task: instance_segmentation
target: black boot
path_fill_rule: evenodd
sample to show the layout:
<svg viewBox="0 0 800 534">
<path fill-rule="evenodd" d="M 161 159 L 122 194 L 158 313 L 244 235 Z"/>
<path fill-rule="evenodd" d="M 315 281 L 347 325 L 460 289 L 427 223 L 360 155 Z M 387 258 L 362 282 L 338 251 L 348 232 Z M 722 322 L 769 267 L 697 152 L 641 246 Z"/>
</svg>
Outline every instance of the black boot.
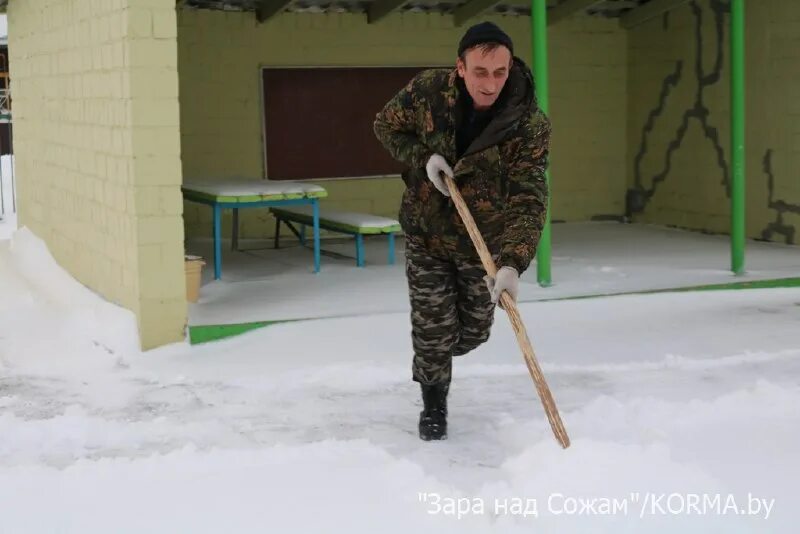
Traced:
<svg viewBox="0 0 800 534">
<path fill-rule="evenodd" d="M 432 385 L 421 385 L 424 410 L 420 413 L 419 428 L 419 435 L 421 439 L 426 441 L 447 439 L 447 424 L 446 420 L 447 412 L 447 396 L 449 388 L 449 383 L 440 383 Z"/>
</svg>

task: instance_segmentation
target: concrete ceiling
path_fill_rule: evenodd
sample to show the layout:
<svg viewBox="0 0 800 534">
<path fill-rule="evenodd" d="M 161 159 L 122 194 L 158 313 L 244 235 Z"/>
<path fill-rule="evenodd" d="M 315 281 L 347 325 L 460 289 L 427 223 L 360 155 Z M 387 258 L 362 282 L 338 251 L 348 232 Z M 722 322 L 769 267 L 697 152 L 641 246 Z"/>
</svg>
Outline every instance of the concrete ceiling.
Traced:
<svg viewBox="0 0 800 534">
<path fill-rule="evenodd" d="M 263 22 L 283 12 L 344 12 L 365 13 L 369 23 L 376 23 L 391 13 L 400 11 L 411 12 L 435 12 L 453 15 L 456 25 L 461 25 L 474 18 L 483 15 L 500 13 L 508 15 L 530 16 L 530 0 L 455 0 L 451 1 L 429 0 L 176 0 L 176 8 L 181 9 L 201 9 L 252 12 L 259 21 Z M 618 18 L 623 27 L 629 28 L 687 2 L 689 0 L 547 0 L 549 24 L 555 24 L 568 17 L 581 12 L 593 16 Z M 5 12 L 9 2 L 20 2 L 26 0 L 0 0 L 0 12 Z"/>
</svg>

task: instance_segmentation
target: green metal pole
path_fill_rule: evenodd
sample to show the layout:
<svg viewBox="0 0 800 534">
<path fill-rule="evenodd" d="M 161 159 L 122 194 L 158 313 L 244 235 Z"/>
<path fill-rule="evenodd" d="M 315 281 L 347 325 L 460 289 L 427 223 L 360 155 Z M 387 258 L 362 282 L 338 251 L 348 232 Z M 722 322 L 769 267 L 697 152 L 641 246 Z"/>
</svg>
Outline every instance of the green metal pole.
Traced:
<svg viewBox="0 0 800 534">
<path fill-rule="evenodd" d="M 744 274 L 746 228 L 745 223 L 745 67 L 744 30 L 745 19 L 744 0 L 731 0 L 730 37 L 731 59 L 731 77 L 730 81 L 731 99 L 731 165 L 732 171 L 731 194 L 731 267 L 734 274 Z"/>
<path fill-rule="evenodd" d="M 533 59 L 533 68 L 536 85 L 536 94 L 539 106 L 546 115 L 549 107 L 548 96 L 547 25 L 546 0 L 531 0 L 531 12 Z M 551 273 L 551 238 L 550 203 L 548 194 L 548 202 L 545 226 L 537 250 L 537 279 L 539 284 L 544 287 L 550 286 L 552 282 Z M 548 190 L 550 190 L 550 173 L 548 169 L 545 174 Z"/>
</svg>

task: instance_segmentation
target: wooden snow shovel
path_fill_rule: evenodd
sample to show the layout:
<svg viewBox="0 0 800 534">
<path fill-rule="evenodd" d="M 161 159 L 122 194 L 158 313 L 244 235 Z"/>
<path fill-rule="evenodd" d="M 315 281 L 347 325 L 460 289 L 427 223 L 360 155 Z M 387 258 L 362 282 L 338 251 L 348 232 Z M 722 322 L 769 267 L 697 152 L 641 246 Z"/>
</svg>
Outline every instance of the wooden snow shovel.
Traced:
<svg viewBox="0 0 800 534">
<path fill-rule="evenodd" d="M 501 302 L 510 319 L 529 371 L 534 382 L 553 432 L 558 442 L 565 448 L 569 447 L 570 441 L 561 419 L 553 397 L 537 362 L 535 354 L 515 302 L 505 290 L 500 297 Z M 488 275 L 496 279 L 497 268 L 468 208 L 453 179 L 445 174 L 441 173 L 454 203 L 479 255 L 483 265 Z"/>
</svg>

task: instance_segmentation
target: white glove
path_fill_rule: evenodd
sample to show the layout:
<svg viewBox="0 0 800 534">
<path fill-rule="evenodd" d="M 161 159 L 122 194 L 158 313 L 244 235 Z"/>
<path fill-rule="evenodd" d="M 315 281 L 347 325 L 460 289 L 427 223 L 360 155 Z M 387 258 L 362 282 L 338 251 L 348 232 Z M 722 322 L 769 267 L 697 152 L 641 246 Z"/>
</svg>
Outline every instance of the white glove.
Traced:
<svg viewBox="0 0 800 534">
<path fill-rule="evenodd" d="M 438 154 L 433 154 L 428 161 L 426 165 L 427 176 L 433 184 L 444 196 L 449 197 L 450 195 L 446 184 L 440 175 L 440 172 L 444 172 L 447 176 L 453 177 L 453 172 L 444 157 Z"/>
<path fill-rule="evenodd" d="M 497 304 L 503 291 L 507 291 L 515 302 L 518 296 L 519 284 L 519 275 L 516 269 L 505 265 L 498 270 L 495 279 L 488 275 L 483 278 L 490 293 L 491 301 Z"/>
</svg>

